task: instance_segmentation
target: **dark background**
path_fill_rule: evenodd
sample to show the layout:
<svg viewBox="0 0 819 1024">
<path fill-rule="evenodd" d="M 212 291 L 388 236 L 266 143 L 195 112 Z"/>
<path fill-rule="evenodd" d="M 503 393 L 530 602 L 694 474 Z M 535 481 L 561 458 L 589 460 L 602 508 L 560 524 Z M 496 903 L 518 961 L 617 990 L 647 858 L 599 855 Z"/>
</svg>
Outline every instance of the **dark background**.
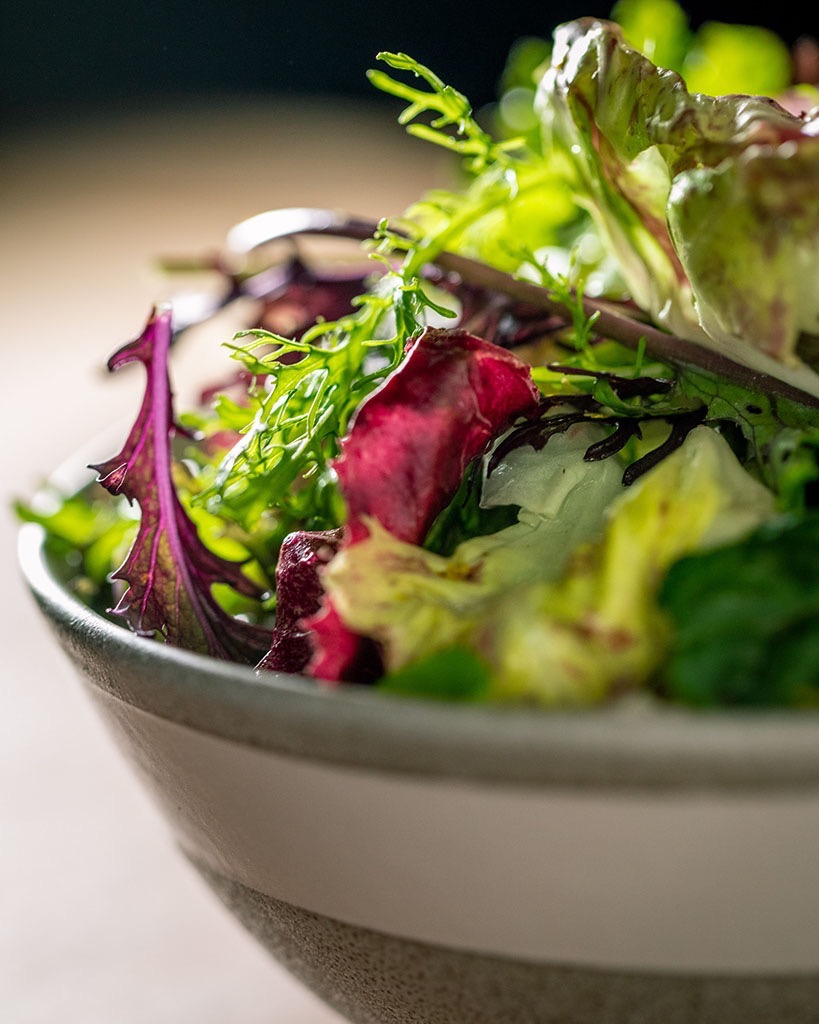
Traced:
<svg viewBox="0 0 819 1024">
<path fill-rule="evenodd" d="M 550 36 L 556 24 L 580 15 L 608 16 L 612 5 L 591 0 L 553 0 L 539 3 L 498 0 L 489 5 L 404 0 L 398 4 L 368 0 L 332 3 L 309 0 L 237 0 L 233 3 L 216 0 L 144 0 L 140 3 L 112 3 L 108 0 L 0 0 L 0 108 L 5 126 L 64 109 L 196 94 L 329 94 L 371 97 L 373 90 L 364 76 L 379 50 L 403 50 L 428 65 L 469 96 L 476 107 L 492 100 L 510 43 L 522 35 Z M 688 3 L 692 27 L 707 19 L 766 25 L 792 43 L 800 34 L 819 35 L 819 25 L 806 23 L 813 5 L 769 4 L 759 9 L 741 3 Z"/>
</svg>

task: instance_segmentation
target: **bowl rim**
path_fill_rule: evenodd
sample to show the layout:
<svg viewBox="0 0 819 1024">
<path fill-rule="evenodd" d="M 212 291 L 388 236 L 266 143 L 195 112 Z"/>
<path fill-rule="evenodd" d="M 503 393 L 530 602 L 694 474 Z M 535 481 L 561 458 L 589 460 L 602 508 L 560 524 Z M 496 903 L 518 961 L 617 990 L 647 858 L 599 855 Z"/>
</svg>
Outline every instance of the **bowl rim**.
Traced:
<svg viewBox="0 0 819 1024">
<path fill-rule="evenodd" d="M 226 740 L 296 757 L 353 768 L 495 784 L 648 790 L 774 790 L 819 787 L 819 711 L 787 709 L 699 711 L 664 705 L 658 701 L 627 700 L 603 708 L 560 710 L 466 704 L 397 696 L 362 685 L 328 686 L 303 677 L 255 670 L 145 639 L 88 608 L 61 580 L 59 562 L 48 550 L 44 528 L 29 522 L 18 530 L 18 560 L 24 581 L 64 650 L 97 697 L 104 694 L 142 711 Z"/>
</svg>

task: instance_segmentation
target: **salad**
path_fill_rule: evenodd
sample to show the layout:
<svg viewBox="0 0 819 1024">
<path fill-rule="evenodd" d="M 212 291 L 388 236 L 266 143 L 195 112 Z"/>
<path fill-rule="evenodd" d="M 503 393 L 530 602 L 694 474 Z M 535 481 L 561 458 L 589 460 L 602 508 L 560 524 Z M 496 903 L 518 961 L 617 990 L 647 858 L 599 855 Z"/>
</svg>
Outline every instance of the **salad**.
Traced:
<svg viewBox="0 0 819 1024">
<path fill-rule="evenodd" d="M 137 362 L 145 371 L 144 399 L 119 450 L 95 463 L 96 482 L 47 511 L 31 503 L 19 513 L 46 525 L 50 545 L 75 565 L 74 588 L 90 603 L 145 637 L 269 671 L 303 674 L 322 686 L 355 683 L 431 698 L 582 708 L 635 693 L 690 706 L 819 705 L 819 90 L 793 80 L 791 56 L 782 41 L 762 29 L 712 24 L 692 33 L 674 0 L 621 0 L 608 19 L 581 18 L 558 27 L 552 40 L 523 40 L 510 57 L 497 107 L 476 117 L 467 99 L 407 54 L 381 53 L 371 84 L 405 104 L 399 119 L 415 137 L 447 147 L 457 164 L 457 187 L 429 191 L 400 217 L 371 223 L 334 211 L 271 211 L 231 232 L 235 260 L 203 261 L 201 269 L 221 285 L 208 313 L 237 302 L 252 310 L 243 327 L 224 344 L 232 360 L 222 379 L 204 381 L 200 404 L 177 409 L 171 379 L 172 347 L 195 332 L 182 304 L 157 304 L 139 336 L 110 357 L 110 370 Z M 317 234 L 349 240 L 350 261 L 308 257 L 300 239 Z M 275 260 L 263 242 L 292 240 Z"/>
</svg>

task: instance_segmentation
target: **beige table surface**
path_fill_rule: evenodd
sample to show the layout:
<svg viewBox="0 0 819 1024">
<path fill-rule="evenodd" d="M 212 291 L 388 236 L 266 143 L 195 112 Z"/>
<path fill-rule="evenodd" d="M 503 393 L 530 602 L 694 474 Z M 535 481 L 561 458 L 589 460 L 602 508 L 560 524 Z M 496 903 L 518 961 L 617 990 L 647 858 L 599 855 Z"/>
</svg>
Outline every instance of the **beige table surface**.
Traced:
<svg viewBox="0 0 819 1024">
<path fill-rule="evenodd" d="M 150 265 L 157 254 L 197 254 L 219 246 L 230 224 L 265 208 L 287 205 L 331 205 L 373 215 L 399 213 L 442 169 L 441 158 L 425 144 L 405 139 L 392 106 L 222 98 L 92 116 L 75 114 L 51 125 L 32 125 L 0 139 L 0 410 L 0 532 L 0 638 L 0 1022 L 19 1024 L 339 1024 L 339 1018 L 293 980 L 230 918 L 174 848 L 168 831 L 112 743 L 61 653 L 55 648 L 18 576 L 10 498 L 29 495 L 51 469 L 113 422 L 136 413 L 142 374 L 104 375 L 101 368 L 112 350 L 138 333 L 153 301 L 165 294 Z"/>
</svg>

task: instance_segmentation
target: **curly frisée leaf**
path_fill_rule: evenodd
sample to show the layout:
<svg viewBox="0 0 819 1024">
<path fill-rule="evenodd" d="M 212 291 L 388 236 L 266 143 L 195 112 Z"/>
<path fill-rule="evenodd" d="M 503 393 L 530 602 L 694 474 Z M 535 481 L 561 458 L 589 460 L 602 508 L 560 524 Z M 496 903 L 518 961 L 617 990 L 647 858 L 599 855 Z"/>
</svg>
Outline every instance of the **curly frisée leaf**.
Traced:
<svg viewBox="0 0 819 1024">
<path fill-rule="evenodd" d="M 239 563 L 229 562 L 204 547 L 173 486 L 171 443 L 175 430 L 167 359 L 172 336 L 170 308 L 154 309 L 141 335 L 115 353 L 109 361 L 109 369 L 114 371 L 133 361 L 143 364 L 148 378 L 141 408 L 122 450 L 108 460 L 90 467 L 98 472 L 100 484 L 113 495 L 123 495 L 140 506 L 140 524 L 135 541 L 124 563 L 112 576 L 127 585 L 113 612 L 126 618 L 133 630 L 142 635 L 160 634 L 167 642 L 219 658 L 249 662 L 255 661 L 269 645 L 269 631 L 227 614 L 213 597 L 212 586 L 225 583 L 247 597 L 259 597 L 255 585 L 243 574 Z"/>
<path fill-rule="evenodd" d="M 340 311 L 339 291 L 325 287 L 324 301 L 311 307 L 316 320 L 293 339 L 262 328 L 240 331 L 228 347 L 250 376 L 265 383 L 252 387 L 247 397 L 251 413 L 246 416 L 238 440 L 222 462 L 205 501 L 248 531 L 254 529 L 261 518 L 275 513 L 279 538 L 296 529 L 331 529 L 340 525 L 343 514 L 333 473 L 329 465 L 357 407 L 400 362 L 405 340 L 425 324 L 431 311 L 439 312 L 418 281 L 390 268 L 378 254 L 374 258 L 389 269 L 370 278 L 370 288 L 352 300 L 350 311 L 336 319 L 327 319 Z"/>
<path fill-rule="evenodd" d="M 472 171 L 480 171 L 497 160 L 505 160 L 507 151 L 520 147 L 520 139 L 497 141 L 480 126 L 473 115 L 470 103 L 464 95 L 443 81 L 429 69 L 405 53 L 392 53 L 384 51 L 376 56 L 395 70 L 409 72 L 416 78 L 426 82 L 428 89 L 421 89 L 393 78 L 377 68 L 368 71 L 368 78 L 374 86 L 385 92 L 407 101 L 408 105 L 399 117 L 399 122 L 407 126 L 410 134 L 445 147 L 467 158 L 467 164 Z M 415 119 L 424 114 L 434 115 L 430 124 L 420 123 Z"/>
</svg>

